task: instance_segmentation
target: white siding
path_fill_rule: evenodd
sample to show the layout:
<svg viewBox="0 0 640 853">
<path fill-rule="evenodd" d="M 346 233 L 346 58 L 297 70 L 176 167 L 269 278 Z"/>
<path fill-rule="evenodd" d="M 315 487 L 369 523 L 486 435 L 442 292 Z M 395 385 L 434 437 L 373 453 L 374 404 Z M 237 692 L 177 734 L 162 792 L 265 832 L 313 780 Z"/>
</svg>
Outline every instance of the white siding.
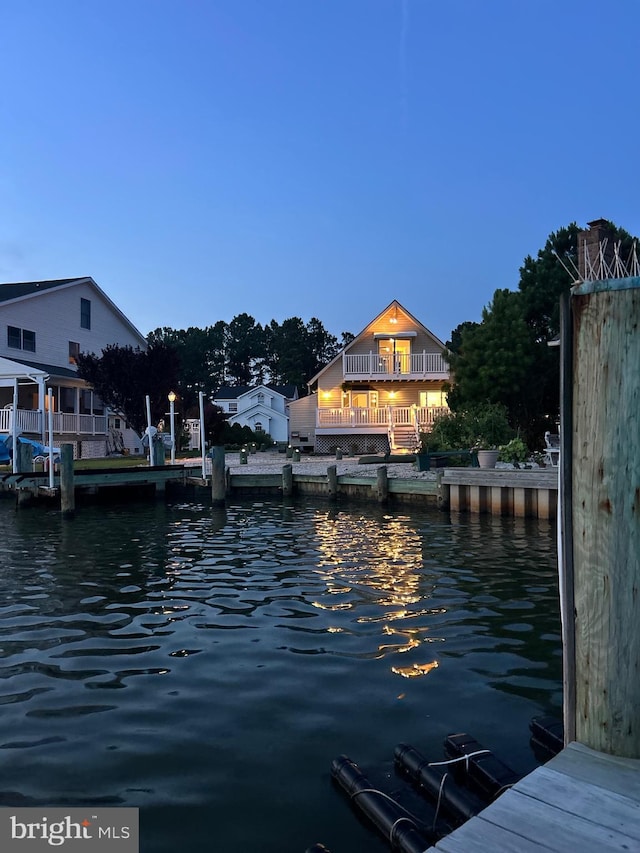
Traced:
<svg viewBox="0 0 640 853">
<path fill-rule="evenodd" d="M 94 352 L 99 355 L 104 347 L 110 344 L 137 346 L 144 346 L 143 342 L 121 318 L 95 288 L 89 282 L 47 290 L 20 301 L 0 304 L 0 355 L 17 361 L 23 360 L 74 369 L 69 362 L 69 341 L 79 343 L 81 352 Z M 32 331 L 36 333 L 36 352 L 31 352 L 7 347 L 7 329 L 9 325 Z M 83 329 L 80 324 L 80 313 L 81 297 L 91 301 L 91 330 Z"/>
<path fill-rule="evenodd" d="M 315 431 L 317 402 L 318 402 L 316 393 L 291 402 L 289 407 L 290 417 L 290 426 L 291 442 L 292 446 L 314 446 L 315 442 Z M 305 436 L 308 441 L 301 441 Z M 298 434 L 294 438 L 294 433 Z"/>
</svg>

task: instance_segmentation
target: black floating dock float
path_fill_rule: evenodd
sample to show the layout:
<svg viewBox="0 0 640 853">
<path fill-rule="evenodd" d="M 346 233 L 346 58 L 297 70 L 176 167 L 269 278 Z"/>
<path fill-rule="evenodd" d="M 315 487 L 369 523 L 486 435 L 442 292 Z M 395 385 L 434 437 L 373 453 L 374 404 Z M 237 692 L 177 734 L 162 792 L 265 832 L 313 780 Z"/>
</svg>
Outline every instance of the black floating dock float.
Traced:
<svg viewBox="0 0 640 853">
<path fill-rule="evenodd" d="M 343 789 L 352 801 L 367 817 L 390 843 L 392 850 L 404 853 L 422 853 L 436 841 L 436 837 L 427 837 L 427 833 L 418 826 L 418 821 L 404 808 L 383 792 L 373 788 L 367 778 L 353 761 L 343 755 L 333 761 L 331 769 L 332 776 Z"/>
<path fill-rule="evenodd" d="M 518 781 L 520 777 L 507 765 L 499 759 L 472 737 L 465 733 L 448 735 L 444 743 L 445 753 L 449 759 L 461 758 L 466 759 L 451 765 L 458 779 L 467 781 L 485 798 L 490 802 L 506 789 Z"/>
<path fill-rule="evenodd" d="M 418 786 L 420 791 L 436 804 L 456 823 L 462 823 L 479 813 L 487 804 L 472 791 L 459 785 L 452 774 L 452 768 L 448 766 L 430 766 L 430 762 L 416 749 L 406 744 L 397 744 L 394 753 L 397 766 Z"/>
<path fill-rule="evenodd" d="M 531 740 L 531 745 L 536 756 L 543 763 L 558 754 L 564 747 L 564 732 L 562 720 L 552 716 L 540 716 L 532 718 L 530 722 Z"/>
</svg>

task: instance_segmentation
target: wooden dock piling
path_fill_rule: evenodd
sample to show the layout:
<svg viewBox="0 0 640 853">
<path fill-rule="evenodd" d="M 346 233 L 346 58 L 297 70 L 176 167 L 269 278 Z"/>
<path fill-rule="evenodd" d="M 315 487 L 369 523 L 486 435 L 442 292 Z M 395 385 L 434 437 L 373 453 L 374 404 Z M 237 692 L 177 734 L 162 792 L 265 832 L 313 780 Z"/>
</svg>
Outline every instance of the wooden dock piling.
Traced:
<svg viewBox="0 0 640 853">
<path fill-rule="evenodd" d="M 223 446 L 214 446 L 211 451 L 212 463 L 211 492 L 211 498 L 214 506 L 219 506 L 225 504 L 226 492 L 225 461 L 225 450 Z"/>
<path fill-rule="evenodd" d="M 293 493 L 293 469 L 291 464 L 285 464 L 282 469 L 282 493 L 284 497 L 290 497 Z"/>
<path fill-rule="evenodd" d="M 575 642 L 575 707 L 565 710 L 574 715 L 576 739 L 591 748 L 626 758 L 640 758 L 640 629 L 638 625 L 638 601 L 640 597 L 640 442 L 638 438 L 638 413 L 640 409 L 640 277 L 586 281 L 572 290 L 573 340 L 572 441 L 572 531 L 575 610 L 570 614 Z"/>
<path fill-rule="evenodd" d="M 386 504 L 388 500 L 388 474 L 386 466 L 381 466 L 377 468 L 376 475 L 376 486 L 378 503 L 382 504 Z"/>
<path fill-rule="evenodd" d="M 69 443 L 64 443 L 61 447 L 60 478 L 61 512 L 63 518 L 71 518 L 75 513 L 75 493 L 74 478 L 73 455 L 73 445 Z"/>
<path fill-rule="evenodd" d="M 328 489 L 328 495 L 331 500 L 336 500 L 338 493 L 337 465 L 331 465 L 327 467 Z"/>
</svg>

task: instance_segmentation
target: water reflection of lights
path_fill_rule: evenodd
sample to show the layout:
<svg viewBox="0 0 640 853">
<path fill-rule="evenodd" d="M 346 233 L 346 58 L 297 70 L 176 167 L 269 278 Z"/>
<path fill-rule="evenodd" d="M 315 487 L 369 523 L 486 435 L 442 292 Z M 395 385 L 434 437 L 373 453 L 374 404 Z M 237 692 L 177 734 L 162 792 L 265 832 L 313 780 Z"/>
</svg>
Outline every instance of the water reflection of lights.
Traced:
<svg viewBox="0 0 640 853">
<path fill-rule="evenodd" d="M 427 674 L 440 666 L 436 660 L 429 663 L 421 664 L 415 663 L 411 665 L 403 667 L 398 667 L 392 666 L 391 671 L 405 678 L 419 677 Z"/>
<path fill-rule="evenodd" d="M 447 608 L 434 608 L 415 610 L 412 611 L 404 610 L 372 616 L 364 616 L 358 617 L 357 621 L 361 623 L 391 622 L 393 621 L 419 617 L 429 615 L 443 614 L 447 612 Z"/>
<path fill-rule="evenodd" d="M 433 593 L 433 581 L 429 570 L 425 568 L 423 556 L 423 538 L 406 517 L 385 516 L 379 521 L 354 517 L 348 514 L 331 512 L 316 515 L 317 547 L 320 553 L 317 565 L 325 580 L 326 595 L 312 605 L 321 610 L 336 612 L 336 620 L 340 623 L 338 612 L 367 609 L 372 605 L 383 611 L 354 614 L 349 622 L 327 629 L 329 633 L 340 633 L 373 639 L 377 646 L 369 650 L 367 657 L 382 658 L 415 652 L 424 643 L 443 642 L 442 638 L 429 636 L 433 626 L 433 617 L 446 613 L 445 607 L 424 607 Z M 439 666 L 437 661 L 390 667 L 392 672 L 405 678 L 424 676 Z M 377 625 L 379 633 L 373 635 L 365 627 Z"/>
<path fill-rule="evenodd" d="M 326 514 L 316 515 L 317 542 L 320 552 L 319 568 L 325 571 L 328 593 L 338 594 L 345 592 L 345 583 L 354 588 L 359 588 L 365 598 L 383 606 L 404 606 L 418 602 L 423 598 L 422 579 L 423 564 L 422 539 L 406 518 L 384 517 L 380 523 L 346 514 Z"/>
</svg>

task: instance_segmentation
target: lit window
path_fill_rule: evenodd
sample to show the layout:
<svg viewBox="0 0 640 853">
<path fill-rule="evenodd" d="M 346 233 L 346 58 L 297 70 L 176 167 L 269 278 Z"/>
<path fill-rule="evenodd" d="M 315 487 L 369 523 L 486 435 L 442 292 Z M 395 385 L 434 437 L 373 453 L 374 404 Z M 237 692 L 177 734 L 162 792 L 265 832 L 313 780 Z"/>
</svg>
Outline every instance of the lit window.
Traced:
<svg viewBox="0 0 640 853">
<path fill-rule="evenodd" d="M 77 358 L 80 352 L 80 347 L 79 343 L 75 342 L 69 341 L 69 364 L 77 364 Z"/>
<path fill-rule="evenodd" d="M 91 330 L 91 301 L 85 298 L 81 298 L 81 328 Z"/>
</svg>

